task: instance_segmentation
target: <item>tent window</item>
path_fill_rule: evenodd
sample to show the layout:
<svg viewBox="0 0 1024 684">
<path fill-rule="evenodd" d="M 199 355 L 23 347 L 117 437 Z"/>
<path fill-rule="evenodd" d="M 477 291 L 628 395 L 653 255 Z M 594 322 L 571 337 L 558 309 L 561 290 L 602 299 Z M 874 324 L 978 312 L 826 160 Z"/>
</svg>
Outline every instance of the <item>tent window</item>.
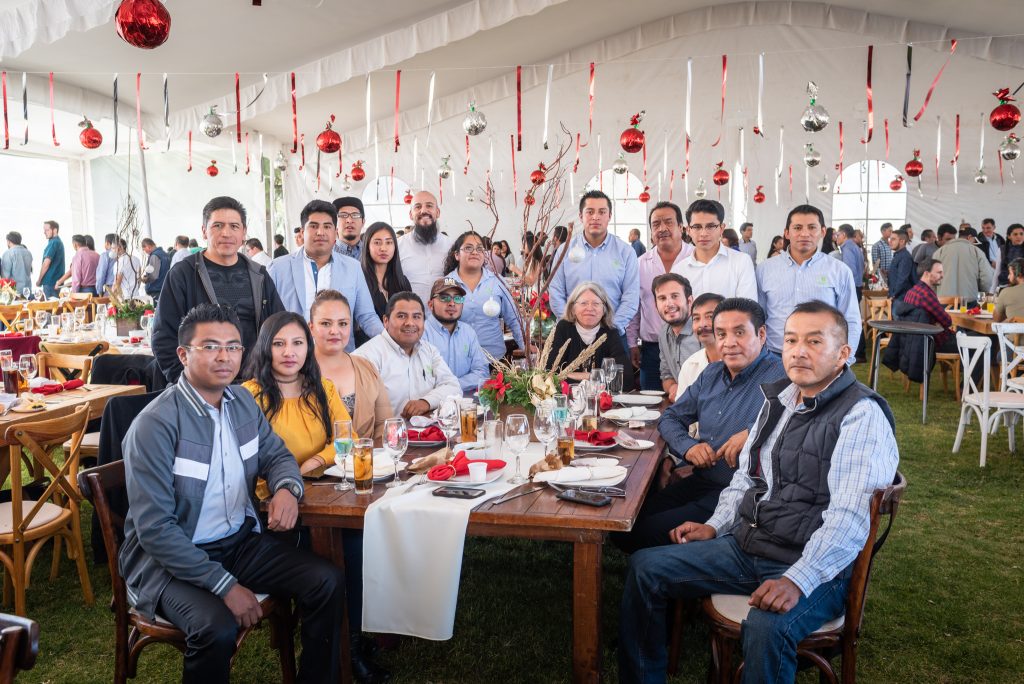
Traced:
<svg viewBox="0 0 1024 684">
<path fill-rule="evenodd" d="M 387 223 L 397 230 L 406 226 L 409 222 L 409 207 L 404 203 L 404 198 L 410 186 L 402 179 L 388 175 L 379 177 L 367 184 L 361 196 L 365 211 L 364 226 L 368 226 L 375 222 L 382 221 Z"/>
<path fill-rule="evenodd" d="M 35 260 L 33 278 L 38 276 L 39 265 L 46 241 L 43 232 L 43 220 L 56 220 L 61 227 L 60 234 L 66 249 L 66 260 L 70 258 L 71 234 L 80 232 L 73 222 L 68 162 L 64 160 L 29 156 L 0 155 L 0 178 L 4 179 L 3 195 L 5 200 L 0 203 L 0 225 L 4 226 L 3 236 L 11 229 L 21 233 L 23 243 L 32 254 Z"/>
<path fill-rule="evenodd" d="M 906 222 L 907 196 L 907 180 L 898 192 L 891 189 L 890 184 L 900 173 L 898 168 L 880 160 L 867 160 L 845 167 L 841 180 L 837 178 L 834 190 L 832 212 L 832 226 L 836 227 L 844 223 L 848 223 L 865 232 L 865 244 L 872 244 L 880 238 L 880 226 L 887 221 L 897 227 Z"/>
<path fill-rule="evenodd" d="M 612 199 L 612 215 L 608 231 L 624 240 L 628 240 L 629 231 L 634 228 L 638 228 L 645 243 L 647 242 L 647 215 L 648 205 L 641 203 L 637 198 L 644 188 L 642 180 L 630 172 L 620 175 L 609 169 L 602 172 L 600 177 L 596 175 L 586 184 L 585 191 L 601 190 Z M 578 197 L 571 209 L 572 220 L 578 222 Z"/>
</svg>

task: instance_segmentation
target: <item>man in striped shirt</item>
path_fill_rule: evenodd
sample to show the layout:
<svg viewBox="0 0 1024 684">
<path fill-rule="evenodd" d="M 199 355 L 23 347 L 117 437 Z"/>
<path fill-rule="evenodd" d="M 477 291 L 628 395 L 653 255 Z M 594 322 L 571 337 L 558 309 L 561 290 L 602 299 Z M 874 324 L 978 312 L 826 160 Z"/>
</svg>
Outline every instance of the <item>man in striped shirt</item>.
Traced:
<svg viewBox="0 0 1024 684">
<path fill-rule="evenodd" d="M 857 381 L 845 362 L 850 353 L 846 320 L 839 310 L 818 300 L 798 304 L 785 325 L 783 360 L 788 379 L 762 386 L 766 400 L 739 457 L 738 469 L 707 523 L 686 522 L 671 532 L 673 545 L 644 549 L 632 556 L 624 590 L 620 623 L 620 680 L 624 682 L 664 681 L 667 604 L 672 598 L 696 598 L 715 593 L 749 595 L 750 610 L 742 624 L 743 682 L 793 682 L 797 670 L 796 643 L 843 612 L 853 562 L 869 536 L 871 492 L 893 483 L 898 461 L 894 419 L 884 399 Z"/>
</svg>

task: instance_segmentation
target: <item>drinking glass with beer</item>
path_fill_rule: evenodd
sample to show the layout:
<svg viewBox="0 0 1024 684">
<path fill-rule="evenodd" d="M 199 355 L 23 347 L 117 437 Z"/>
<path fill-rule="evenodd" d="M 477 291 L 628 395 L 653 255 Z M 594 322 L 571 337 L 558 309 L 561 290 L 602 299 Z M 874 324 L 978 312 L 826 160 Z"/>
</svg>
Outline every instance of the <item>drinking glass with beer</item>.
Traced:
<svg viewBox="0 0 1024 684">
<path fill-rule="evenodd" d="M 373 487 L 373 440 L 368 438 L 360 438 L 355 441 L 353 452 L 353 470 L 356 494 L 371 494 Z"/>
<path fill-rule="evenodd" d="M 477 435 L 477 421 L 478 417 L 477 408 L 472 399 L 464 399 L 460 404 L 460 414 L 461 442 L 466 443 L 476 441 Z"/>
</svg>

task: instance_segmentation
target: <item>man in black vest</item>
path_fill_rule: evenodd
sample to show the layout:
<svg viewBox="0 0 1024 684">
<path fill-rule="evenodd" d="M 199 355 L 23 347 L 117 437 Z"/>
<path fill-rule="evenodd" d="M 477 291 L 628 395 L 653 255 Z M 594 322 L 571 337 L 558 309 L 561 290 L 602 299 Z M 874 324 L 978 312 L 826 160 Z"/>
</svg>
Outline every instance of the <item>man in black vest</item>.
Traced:
<svg viewBox="0 0 1024 684">
<path fill-rule="evenodd" d="M 737 471 L 706 525 L 688 521 L 671 532 L 674 544 L 641 550 L 632 556 L 625 584 L 620 622 L 620 682 L 660 682 L 665 680 L 666 605 L 671 598 L 695 598 L 715 593 L 750 594 L 750 611 L 742 626 L 743 682 L 793 682 L 796 671 L 796 646 L 803 638 L 843 612 L 852 563 L 867 539 L 871 492 L 892 483 L 898 462 L 894 419 L 885 400 L 857 381 L 845 363 L 851 352 L 847 339 L 847 323 L 841 311 L 814 299 L 798 305 L 786 321 L 782 356 L 788 379 L 762 386 L 766 401 L 741 453 Z"/>
</svg>

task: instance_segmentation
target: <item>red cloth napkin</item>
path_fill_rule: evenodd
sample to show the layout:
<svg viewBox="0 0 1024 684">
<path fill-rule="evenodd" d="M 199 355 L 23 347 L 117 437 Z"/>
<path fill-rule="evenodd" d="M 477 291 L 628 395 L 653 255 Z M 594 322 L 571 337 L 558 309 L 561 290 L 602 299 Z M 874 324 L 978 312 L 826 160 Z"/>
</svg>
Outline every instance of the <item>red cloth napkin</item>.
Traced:
<svg viewBox="0 0 1024 684">
<path fill-rule="evenodd" d="M 421 430 L 408 430 L 408 439 L 410 442 L 423 441 L 445 441 L 445 436 L 439 427 L 433 425 Z"/>
<path fill-rule="evenodd" d="M 17 331 L 6 331 L 0 334 L 0 336 L 7 338 L 16 338 L 25 337 L 24 333 Z"/>
<path fill-rule="evenodd" d="M 595 431 L 587 431 L 575 430 L 575 440 L 586 442 L 595 446 L 609 446 L 615 444 L 615 437 L 618 433 L 614 431 L 607 432 Z"/>
<path fill-rule="evenodd" d="M 607 392 L 602 392 L 599 398 L 599 407 L 602 412 L 610 410 L 613 406 L 612 395 Z"/>
<path fill-rule="evenodd" d="M 56 384 L 46 385 L 36 388 L 32 391 L 37 394 L 48 395 L 56 394 L 65 390 L 71 390 L 79 388 L 85 384 L 81 379 L 77 379 L 61 384 Z"/>
<path fill-rule="evenodd" d="M 427 474 L 428 479 L 434 481 L 443 481 L 448 480 L 457 475 L 465 475 L 469 473 L 469 464 L 471 461 L 466 456 L 465 451 L 460 451 L 450 464 L 444 464 L 435 466 L 430 469 Z M 489 471 L 506 467 L 506 462 L 501 460 L 489 460 L 479 459 L 475 462 L 483 462 L 487 464 L 487 470 Z"/>
</svg>

